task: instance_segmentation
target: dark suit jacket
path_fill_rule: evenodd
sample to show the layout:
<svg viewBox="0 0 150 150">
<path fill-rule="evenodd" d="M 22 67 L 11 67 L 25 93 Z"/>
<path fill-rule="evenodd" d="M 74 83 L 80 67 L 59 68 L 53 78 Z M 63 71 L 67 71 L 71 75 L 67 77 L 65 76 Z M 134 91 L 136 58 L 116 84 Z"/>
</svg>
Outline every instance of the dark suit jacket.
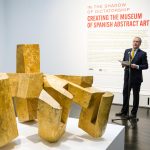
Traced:
<svg viewBox="0 0 150 150">
<path fill-rule="evenodd" d="M 148 69 L 147 53 L 143 51 L 140 49 L 138 49 L 132 61 L 131 60 L 131 64 L 134 64 L 139 65 L 139 69 L 132 69 L 131 67 L 131 83 L 134 84 L 141 84 L 141 82 L 143 82 L 142 70 L 147 69 Z M 127 61 L 129 60 L 129 56 L 131 53 L 132 49 L 126 49 L 124 55 L 123 61 Z M 128 82 L 129 72 L 129 67 L 125 67 L 124 80 L 126 82 Z"/>
</svg>

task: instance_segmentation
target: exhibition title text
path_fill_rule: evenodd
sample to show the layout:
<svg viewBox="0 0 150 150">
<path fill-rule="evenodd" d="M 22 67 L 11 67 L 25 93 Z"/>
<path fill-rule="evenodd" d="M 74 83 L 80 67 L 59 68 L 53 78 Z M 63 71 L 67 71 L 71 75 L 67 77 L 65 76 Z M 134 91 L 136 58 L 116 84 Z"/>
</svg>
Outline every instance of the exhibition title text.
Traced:
<svg viewBox="0 0 150 150">
<path fill-rule="evenodd" d="M 87 27 L 90 28 L 100 28 L 117 27 L 144 27 L 149 26 L 150 22 L 150 20 L 148 19 L 144 19 L 144 16 L 142 12 L 132 13 L 131 14 L 130 8 L 128 8 L 126 7 L 126 3 L 118 5 L 117 4 L 111 5 L 98 5 L 88 6 L 88 9 L 87 14 L 88 12 L 87 21 Z M 105 9 L 102 9 L 104 6 L 105 8 Z M 111 9 L 109 7 L 113 8 Z M 126 12 L 126 13 L 123 12 L 127 11 Z M 118 7 L 120 8 L 115 8 Z M 109 9 L 106 9 L 107 8 L 109 8 Z M 107 15 L 106 13 L 107 11 Z M 112 13 L 113 11 L 113 15 Z M 123 13 L 120 13 L 121 12 Z"/>
</svg>

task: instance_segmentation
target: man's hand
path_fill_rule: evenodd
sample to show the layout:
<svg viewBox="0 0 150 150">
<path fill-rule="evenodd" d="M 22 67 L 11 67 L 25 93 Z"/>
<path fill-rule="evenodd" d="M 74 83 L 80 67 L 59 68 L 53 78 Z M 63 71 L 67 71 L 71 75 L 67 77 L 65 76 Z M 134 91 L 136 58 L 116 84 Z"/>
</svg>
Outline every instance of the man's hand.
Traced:
<svg viewBox="0 0 150 150">
<path fill-rule="evenodd" d="M 139 66 L 135 64 L 131 64 L 131 68 L 136 69 L 140 68 L 139 67 Z"/>
</svg>

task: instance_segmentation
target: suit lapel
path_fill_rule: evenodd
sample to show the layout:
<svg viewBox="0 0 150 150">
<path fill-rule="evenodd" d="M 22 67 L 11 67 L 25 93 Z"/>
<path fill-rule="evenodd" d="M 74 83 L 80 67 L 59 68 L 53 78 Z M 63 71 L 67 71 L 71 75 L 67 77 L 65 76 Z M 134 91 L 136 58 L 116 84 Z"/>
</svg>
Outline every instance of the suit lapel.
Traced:
<svg viewBox="0 0 150 150">
<path fill-rule="evenodd" d="M 131 51 L 132 51 L 132 49 L 129 49 L 128 54 L 127 54 L 127 59 L 129 61 L 129 57 L 131 57 Z M 129 56 L 130 55 L 130 56 Z"/>
</svg>

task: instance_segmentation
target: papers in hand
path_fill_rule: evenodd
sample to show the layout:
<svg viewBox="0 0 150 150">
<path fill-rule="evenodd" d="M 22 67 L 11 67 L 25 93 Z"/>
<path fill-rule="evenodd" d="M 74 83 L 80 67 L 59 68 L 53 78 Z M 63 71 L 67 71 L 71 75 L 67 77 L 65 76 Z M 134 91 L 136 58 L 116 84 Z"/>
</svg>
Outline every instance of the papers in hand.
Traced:
<svg viewBox="0 0 150 150">
<path fill-rule="evenodd" d="M 129 61 L 123 61 L 119 60 L 119 61 L 121 64 L 121 65 L 125 66 L 129 66 Z"/>
</svg>

